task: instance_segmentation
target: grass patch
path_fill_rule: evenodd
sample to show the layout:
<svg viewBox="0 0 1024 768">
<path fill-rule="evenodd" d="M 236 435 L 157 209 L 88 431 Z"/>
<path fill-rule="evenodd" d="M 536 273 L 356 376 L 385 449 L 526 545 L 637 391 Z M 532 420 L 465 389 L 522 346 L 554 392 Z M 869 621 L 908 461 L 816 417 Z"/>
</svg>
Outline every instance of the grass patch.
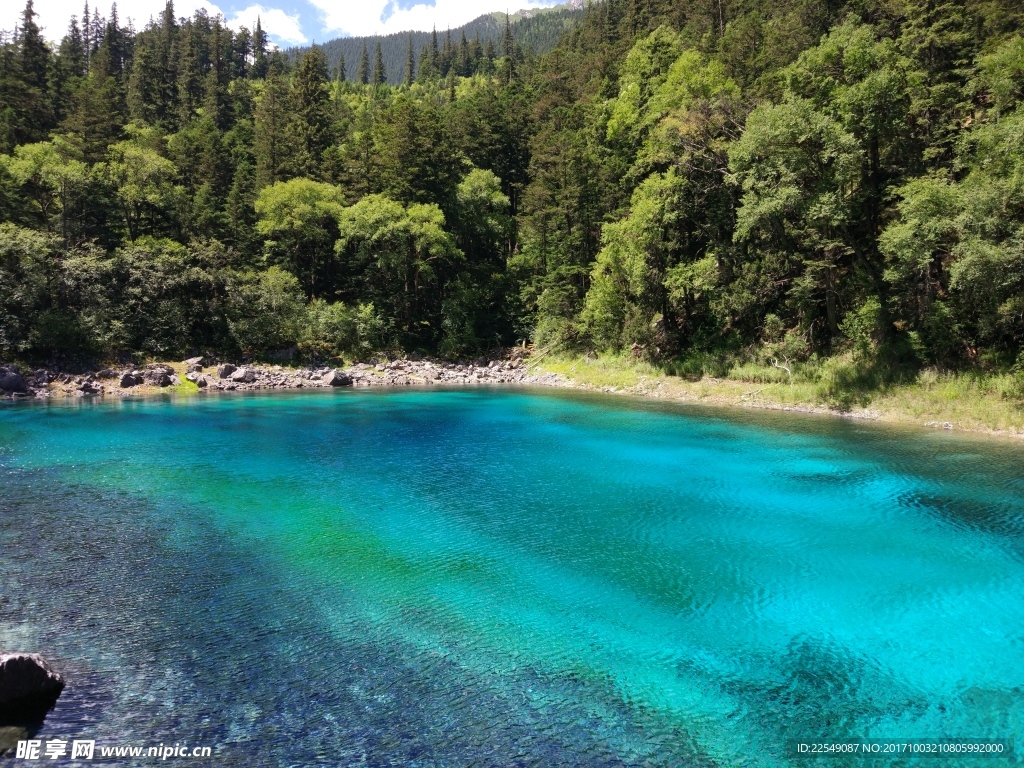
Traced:
<svg viewBox="0 0 1024 768">
<path fill-rule="evenodd" d="M 692 363 L 685 367 L 686 375 L 678 375 L 681 365 L 656 366 L 623 353 L 594 356 L 548 356 L 537 362 L 538 368 L 565 376 L 582 387 L 688 401 L 770 408 L 796 408 L 848 412 L 888 422 L 933 425 L 951 424 L 958 430 L 1024 433 L 1024 385 L 1019 374 L 944 373 L 929 369 L 916 374 L 886 370 L 883 363 L 859 364 L 849 355 L 789 364 L 790 371 L 750 361 L 705 366 L 720 375 L 694 372 Z"/>
</svg>

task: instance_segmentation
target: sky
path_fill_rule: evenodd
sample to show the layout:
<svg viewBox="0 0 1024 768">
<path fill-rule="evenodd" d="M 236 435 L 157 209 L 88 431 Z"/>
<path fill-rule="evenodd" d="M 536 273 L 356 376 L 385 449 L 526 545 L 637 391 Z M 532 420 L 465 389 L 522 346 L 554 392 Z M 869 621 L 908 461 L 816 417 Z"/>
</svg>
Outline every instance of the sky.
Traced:
<svg viewBox="0 0 1024 768">
<path fill-rule="evenodd" d="M 175 0 L 175 16 L 189 16 L 201 7 L 212 15 L 221 14 L 231 27 L 254 26 L 257 16 L 273 42 L 282 47 L 327 41 L 338 37 L 396 33 L 404 31 L 455 28 L 486 13 L 553 6 L 565 0 L 264 0 L 260 4 L 248 0 Z M 71 15 L 81 17 L 84 0 L 35 0 L 37 21 L 48 39 L 58 41 L 65 34 Z M 117 4 L 119 18 L 123 25 L 130 17 L 138 30 L 162 12 L 165 0 L 120 0 Z M 20 22 L 24 0 L 4 0 L 0 16 L 0 29 L 11 30 Z M 109 16 L 109 0 L 92 0 L 90 8 L 98 7 L 102 16 Z"/>
</svg>

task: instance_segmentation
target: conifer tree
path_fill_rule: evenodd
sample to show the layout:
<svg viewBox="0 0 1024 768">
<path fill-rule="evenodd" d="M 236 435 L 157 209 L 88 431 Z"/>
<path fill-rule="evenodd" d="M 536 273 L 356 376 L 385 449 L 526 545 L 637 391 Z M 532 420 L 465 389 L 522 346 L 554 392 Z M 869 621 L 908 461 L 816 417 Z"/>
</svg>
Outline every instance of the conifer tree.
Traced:
<svg viewBox="0 0 1024 768">
<path fill-rule="evenodd" d="M 364 42 L 362 48 L 357 75 L 357 81 L 359 84 L 366 85 L 370 82 L 370 68 L 369 57 L 365 41 Z"/>
<path fill-rule="evenodd" d="M 376 44 L 374 65 L 373 78 L 373 84 L 379 86 L 387 83 L 387 75 L 383 55 L 382 47 L 379 39 Z"/>
<path fill-rule="evenodd" d="M 16 43 L 18 52 L 17 61 L 17 78 L 20 82 L 15 101 L 11 104 L 18 112 L 17 128 L 14 135 L 17 143 L 26 143 L 40 140 L 46 136 L 52 124 L 53 114 L 49 96 L 49 73 L 51 62 L 51 55 L 35 20 L 38 14 L 34 11 L 33 0 L 28 0 L 22 15 L 22 22 L 17 34 Z"/>
<path fill-rule="evenodd" d="M 322 49 L 315 45 L 301 59 L 292 80 L 292 104 L 290 130 L 294 138 L 295 154 L 294 170 L 300 175 L 311 177 L 320 176 L 323 153 L 332 142 L 332 114 L 327 61 Z"/>
<path fill-rule="evenodd" d="M 254 79 L 263 79 L 267 77 L 268 71 L 267 45 L 268 41 L 266 33 L 262 29 L 260 17 L 258 15 L 253 35 L 253 65 L 251 74 Z"/>
<path fill-rule="evenodd" d="M 256 161 L 256 183 L 258 189 L 290 177 L 289 169 L 292 155 L 290 138 L 289 123 L 290 101 L 287 81 L 281 73 L 271 72 L 267 77 L 263 93 L 258 103 L 255 114 L 255 130 L 254 153 Z"/>
<path fill-rule="evenodd" d="M 412 34 L 410 34 L 408 40 L 408 45 L 406 66 L 404 74 L 404 85 L 411 86 L 415 78 L 416 72 L 416 64 L 413 43 Z"/>
</svg>

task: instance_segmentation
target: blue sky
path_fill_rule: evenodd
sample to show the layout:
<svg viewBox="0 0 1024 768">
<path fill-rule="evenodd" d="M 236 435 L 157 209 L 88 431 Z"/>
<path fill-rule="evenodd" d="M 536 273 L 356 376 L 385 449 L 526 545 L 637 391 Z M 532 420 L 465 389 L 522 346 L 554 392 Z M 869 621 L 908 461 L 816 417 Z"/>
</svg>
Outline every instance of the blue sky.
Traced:
<svg viewBox="0 0 1024 768">
<path fill-rule="evenodd" d="M 252 26 L 257 16 L 273 41 L 282 47 L 316 41 L 321 42 L 341 36 L 353 36 L 416 30 L 442 29 L 459 26 L 485 13 L 506 10 L 513 12 L 526 8 L 551 7 L 562 0 L 175 0 L 176 16 L 190 15 L 200 7 L 212 14 L 221 13 L 231 26 Z M 35 0 L 35 9 L 39 16 L 38 21 L 49 39 L 58 40 L 64 34 L 71 14 L 81 16 L 83 0 Z M 118 13 L 122 21 L 129 16 L 139 28 L 162 11 L 164 0 L 119 0 Z M 0 28 L 11 30 L 20 19 L 22 0 L 7 0 L 0 12 Z M 109 15 L 109 0 L 99 0 L 100 14 Z"/>
</svg>

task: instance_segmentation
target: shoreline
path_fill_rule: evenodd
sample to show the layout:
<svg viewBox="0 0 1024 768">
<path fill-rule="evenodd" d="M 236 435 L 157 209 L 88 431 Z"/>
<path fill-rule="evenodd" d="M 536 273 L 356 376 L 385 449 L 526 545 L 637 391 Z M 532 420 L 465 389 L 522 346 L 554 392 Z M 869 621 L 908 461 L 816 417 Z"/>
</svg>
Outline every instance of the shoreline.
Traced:
<svg viewBox="0 0 1024 768">
<path fill-rule="evenodd" d="M 977 417 L 957 420 L 956 407 L 972 403 L 968 397 L 948 403 L 949 407 L 909 414 L 885 401 L 899 398 L 900 391 L 883 393 L 866 406 L 841 408 L 807 399 L 788 400 L 772 396 L 785 385 L 761 385 L 743 381 L 708 377 L 692 381 L 661 373 L 643 375 L 621 363 L 603 367 L 584 358 L 573 361 L 543 361 L 520 347 L 471 362 L 456 363 L 429 358 L 405 357 L 383 362 L 353 364 L 345 367 L 311 366 L 295 368 L 278 365 L 237 365 L 199 358 L 78 374 L 42 369 L 21 373 L 13 366 L 0 366 L 0 395 L 17 400 L 42 400 L 76 398 L 123 398 L 155 395 L 335 388 L 388 388 L 408 386 L 432 386 L 517 385 L 540 386 L 626 396 L 677 403 L 793 413 L 912 426 L 945 431 L 1017 439 L 1024 439 L 1024 412 L 1018 427 L 1001 428 L 982 423 Z M 24 381 L 23 391 L 9 391 L 12 370 Z M 793 397 L 792 387 L 782 394 Z"/>
<path fill-rule="evenodd" d="M 0 395 L 16 400 L 49 400 L 75 398 L 122 398 L 164 394 L 184 394 L 204 392 L 232 392 L 334 388 L 371 388 L 425 385 L 483 385 L 506 384 L 546 386 L 566 386 L 565 378 L 557 374 L 534 370 L 528 363 L 526 350 L 514 349 L 503 354 L 469 362 L 455 363 L 428 358 L 402 358 L 378 363 L 356 363 L 346 367 L 312 366 L 293 368 L 279 365 L 235 364 L 195 357 L 181 362 L 163 362 L 77 373 L 42 368 L 23 372 L 16 366 L 0 364 Z"/>
</svg>

